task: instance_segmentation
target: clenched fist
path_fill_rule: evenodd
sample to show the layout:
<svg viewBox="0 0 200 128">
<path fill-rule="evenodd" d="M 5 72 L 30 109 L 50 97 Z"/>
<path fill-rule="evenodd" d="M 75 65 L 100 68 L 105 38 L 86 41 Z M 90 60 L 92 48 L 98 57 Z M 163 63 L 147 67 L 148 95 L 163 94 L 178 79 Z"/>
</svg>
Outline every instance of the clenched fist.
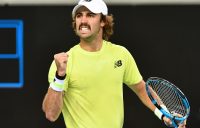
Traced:
<svg viewBox="0 0 200 128">
<path fill-rule="evenodd" d="M 68 57 L 68 53 L 62 52 L 54 55 L 54 60 L 56 64 L 57 70 L 59 76 L 64 76 L 66 74 L 66 70 Z"/>
</svg>

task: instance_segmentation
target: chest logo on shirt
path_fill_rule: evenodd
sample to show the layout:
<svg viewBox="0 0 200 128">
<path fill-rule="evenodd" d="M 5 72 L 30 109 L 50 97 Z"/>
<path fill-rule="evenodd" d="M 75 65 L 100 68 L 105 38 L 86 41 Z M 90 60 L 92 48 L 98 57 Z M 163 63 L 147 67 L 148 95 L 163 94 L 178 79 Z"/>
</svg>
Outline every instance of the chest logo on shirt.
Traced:
<svg viewBox="0 0 200 128">
<path fill-rule="evenodd" d="M 122 61 L 121 60 L 117 60 L 116 62 L 115 60 L 114 67 L 115 68 L 122 66 Z"/>
</svg>

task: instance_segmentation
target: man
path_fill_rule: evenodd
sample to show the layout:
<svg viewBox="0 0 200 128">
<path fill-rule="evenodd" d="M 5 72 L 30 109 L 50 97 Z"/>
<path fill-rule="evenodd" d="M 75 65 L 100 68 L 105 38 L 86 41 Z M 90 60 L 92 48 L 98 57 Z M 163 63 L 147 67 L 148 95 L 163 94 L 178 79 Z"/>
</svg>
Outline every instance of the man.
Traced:
<svg viewBox="0 0 200 128">
<path fill-rule="evenodd" d="M 109 37 L 113 34 L 113 19 L 112 15 L 108 15 L 108 10 L 106 4 L 101 0 L 82 0 L 73 8 L 72 14 L 74 31 L 80 38 L 80 43 L 71 48 L 67 53 L 63 52 L 54 55 L 54 60 L 49 71 L 49 80 L 50 86 L 43 102 L 43 110 L 46 114 L 46 118 L 51 121 L 55 121 L 59 116 L 62 111 L 66 126 L 69 128 L 122 128 L 124 115 L 123 106 L 123 83 L 130 87 L 137 95 L 144 104 L 152 111 L 156 111 L 155 107 L 151 102 L 146 93 L 145 84 L 134 60 L 132 56 L 126 48 L 112 43 L 108 41 Z M 172 123 L 168 118 L 164 117 L 163 120 L 168 124 Z"/>
</svg>

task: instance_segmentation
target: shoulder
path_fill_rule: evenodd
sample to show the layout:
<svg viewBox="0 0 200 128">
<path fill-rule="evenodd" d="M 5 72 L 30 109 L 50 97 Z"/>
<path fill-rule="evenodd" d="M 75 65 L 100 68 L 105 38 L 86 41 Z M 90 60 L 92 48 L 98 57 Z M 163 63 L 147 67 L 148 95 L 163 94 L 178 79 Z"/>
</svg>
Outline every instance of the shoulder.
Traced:
<svg viewBox="0 0 200 128">
<path fill-rule="evenodd" d="M 133 56 L 131 52 L 125 47 L 124 46 L 109 42 L 107 42 L 108 47 L 107 51 L 110 53 L 112 53 L 112 55 L 120 57 L 124 59 L 125 60 L 133 59 Z"/>
<path fill-rule="evenodd" d="M 107 42 L 107 50 L 108 52 L 114 54 L 112 55 L 123 57 L 121 58 L 126 58 L 131 55 L 131 54 L 128 49 L 124 46 L 111 42 Z"/>
<path fill-rule="evenodd" d="M 73 52 L 78 50 L 79 48 L 78 44 L 77 44 L 72 47 L 67 51 L 68 55 L 72 55 Z"/>
<path fill-rule="evenodd" d="M 105 41 L 107 48 L 110 48 L 108 49 L 120 52 L 127 52 L 128 51 L 126 47 L 123 46 L 116 43 L 111 42 L 107 41 Z"/>
</svg>

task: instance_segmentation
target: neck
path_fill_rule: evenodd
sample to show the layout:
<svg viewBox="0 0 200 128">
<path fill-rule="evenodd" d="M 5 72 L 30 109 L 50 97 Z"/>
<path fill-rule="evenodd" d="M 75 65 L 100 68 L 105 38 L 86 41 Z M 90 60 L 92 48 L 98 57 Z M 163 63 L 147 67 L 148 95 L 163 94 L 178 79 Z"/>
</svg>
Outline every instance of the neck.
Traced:
<svg viewBox="0 0 200 128">
<path fill-rule="evenodd" d="M 98 39 L 90 41 L 86 40 L 83 40 L 83 38 L 80 42 L 80 44 L 81 48 L 87 51 L 92 52 L 100 51 L 101 48 L 103 43 L 103 39 Z"/>
</svg>

